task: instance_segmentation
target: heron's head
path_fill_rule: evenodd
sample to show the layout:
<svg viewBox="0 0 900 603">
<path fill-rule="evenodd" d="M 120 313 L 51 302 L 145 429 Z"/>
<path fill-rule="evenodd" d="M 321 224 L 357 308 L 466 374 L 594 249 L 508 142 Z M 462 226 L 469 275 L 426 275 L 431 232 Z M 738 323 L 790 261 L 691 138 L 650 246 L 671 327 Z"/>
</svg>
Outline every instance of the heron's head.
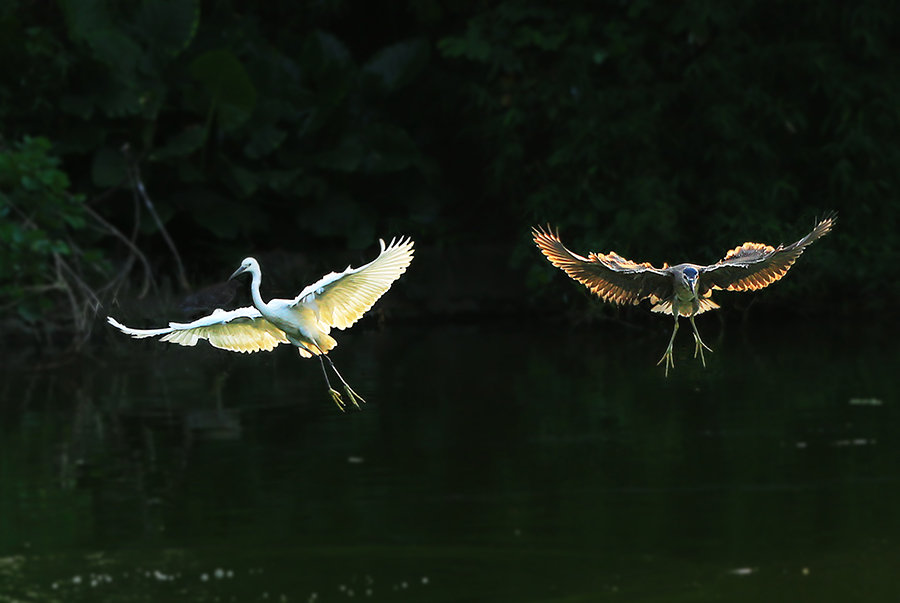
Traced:
<svg viewBox="0 0 900 603">
<path fill-rule="evenodd" d="M 683 274 L 684 280 L 686 285 L 690 288 L 692 292 L 696 294 L 696 289 L 699 273 L 695 267 L 691 266 L 684 267 Z"/>
<path fill-rule="evenodd" d="M 239 267 L 229 278 L 229 280 L 233 279 L 243 273 L 248 272 L 259 272 L 259 266 L 256 260 L 251 257 L 246 257 L 241 263 Z"/>
</svg>

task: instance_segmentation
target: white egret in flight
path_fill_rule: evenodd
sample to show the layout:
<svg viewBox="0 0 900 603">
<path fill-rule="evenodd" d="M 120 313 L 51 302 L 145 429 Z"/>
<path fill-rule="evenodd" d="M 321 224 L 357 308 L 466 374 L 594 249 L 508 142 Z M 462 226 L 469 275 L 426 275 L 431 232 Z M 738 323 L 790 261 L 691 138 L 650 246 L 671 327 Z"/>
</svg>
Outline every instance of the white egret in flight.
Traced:
<svg viewBox="0 0 900 603">
<path fill-rule="evenodd" d="M 409 237 L 391 240 L 388 246 L 380 239 L 381 253 L 371 262 L 358 268 L 349 267 L 340 273 L 330 273 L 305 288 L 295 299 L 273 299 L 265 303 L 260 296 L 261 270 L 257 259 L 246 257 L 230 279 L 248 271 L 252 276 L 250 288 L 253 306 L 228 311 L 216 309 L 212 314 L 189 323 L 170 323 L 166 329 L 132 329 L 107 316 L 110 324 L 134 338 L 161 336 L 160 340 L 193 347 L 199 339 L 205 339 L 216 348 L 245 353 L 271 350 L 283 343 L 294 344 L 303 358 L 318 356 L 330 395 L 342 411 L 346 407 L 341 395 L 331 386 L 323 359 L 327 361 L 341 382 L 350 401 L 358 407 L 363 398 L 352 389 L 326 354 L 338 344 L 330 334 L 331 327 L 347 329 L 363 316 L 407 269 L 413 257 L 413 242 Z"/>
</svg>

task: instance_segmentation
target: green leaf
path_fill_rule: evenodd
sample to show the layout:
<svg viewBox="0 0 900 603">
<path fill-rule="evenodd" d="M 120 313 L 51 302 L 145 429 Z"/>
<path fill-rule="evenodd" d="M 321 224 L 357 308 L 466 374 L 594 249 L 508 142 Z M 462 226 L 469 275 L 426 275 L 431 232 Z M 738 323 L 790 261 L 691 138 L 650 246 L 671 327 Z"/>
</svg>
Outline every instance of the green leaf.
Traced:
<svg viewBox="0 0 900 603">
<path fill-rule="evenodd" d="M 183 51 L 190 43 L 196 33 L 200 18 L 200 11 L 199 0 L 144 0 L 137 12 L 134 21 L 136 30 L 148 43 L 149 47 L 165 57 L 173 57 Z"/>
<path fill-rule="evenodd" d="M 244 152 L 247 157 L 254 159 L 258 159 L 269 154 L 280 146 L 287 137 L 287 132 L 273 124 L 268 124 L 252 129 L 250 135 L 250 139 L 244 147 Z"/>
<path fill-rule="evenodd" d="M 109 146 L 104 146 L 96 150 L 93 156 L 91 170 L 91 175 L 93 183 L 100 188 L 107 188 L 116 186 L 125 180 L 127 174 L 126 163 L 123 154 Z"/>
<path fill-rule="evenodd" d="M 406 131 L 399 127 L 391 124 L 375 124 L 366 130 L 366 148 L 369 150 L 361 167 L 368 172 L 389 172 L 402 170 L 419 163 L 420 155 L 415 143 Z"/>
<path fill-rule="evenodd" d="M 107 116 L 112 117 L 122 117 L 140 114 L 143 106 L 141 95 L 135 88 L 122 84 L 113 84 L 98 99 L 98 104 Z"/>
<path fill-rule="evenodd" d="M 366 153 L 366 149 L 364 143 L 356 135 L 348 135 L 343 137 L 336 148 L 318 153 L 314 159 L 316 165 L 328 169 L 344 172 L 351 172 L 356 171 L 363 160 Z"/>
<path fill-rule="evenodd" d="M 198 125 L 192 125 L 185 128 L 173 136 L 161 147 L 157 149 L 150 154 L 150 159 L 156 161 L 161 161 L 173 158 L 184 157 L 189 155 L 201 148 L 205 141 L 206 137 L 206 133 L 202 127 Z"/>
<path fill-rule="evenodd" d="M 363 71 L 377 76 L 388 93 L 394 92 L 410 82 L 424 67 L 427 63 L 429 58 L 429 45 L 423 38 L 417 38 L 388 46 L 377 52 L 363 67 Z"/>
<path fill-rule="evenodd" d="M 487 62 L 491 57 L 494 52 L 494 48 L 478 28 L 470 24 L 466 32 L 464 37 L 446 37 L 439 41 L 438 48 L 445 57 L 456 58 L 464 58 L 478 62 Z"/>
<path fill-rule="evenodd" d="M 255 172 L 234 164 L 229 164 L 226 174 L 226 179 L 237 191 L 239 195 L 246 198 L 251 196 L 259 189 L 260 181 Z"/>
<path fill-rule="evenodd" d="M 170 201 L 175 208 L 187 210 L 192 215 L 194 223 L 218 237 L 227 240 L 233 239 L 243 232 L 250 232 L 264 228 L 267 223 L 265 214 L 252 204 L 235 202 L 208 189 L 202 188 L 195 188 L 182 191 L 173 196 Z"/>
<path fill-rule="evenodd" d="M 60 98 L 59 107 L 62 112 L 87 120 L 92 116 L 95 106 L 95 100 L 93 96 L 70 93 L 65 93 Z"/>
<path fill-rule="evenodd" d="M 307 56 L 307 60 L 313 58 L 324 67 L 345 66 L 352 64 L 352 55 L 342 41 L 330 33 L 322 31 L 314 31 L 310 37 L 310 41 L 314 43 L 313 47 L 316 51 L 316 57 Z"/>
<path fill-rule="evenodd" d="M 211 108 L 215 113 L 222 128 L 228 130 L 238 127 L 248 119 L 254 109 L 257 98 L 257 91 L 244 66 L 230 50 L 211 50 L 197 57 L 189 66 L 190 74 L 203 85 L 210 96 Z"/>
<path fill-rule="evenodd" d="M 108 3 L 103 0 L 63 0 L 62 5 L 71 38 L 88 44 L 95 58 L 110 67 L 122 77 L 127 77 L 132 74 L 142 52 L 138 44 L 122 29 L 113 22 L 113 16 Z"/>
</svg>

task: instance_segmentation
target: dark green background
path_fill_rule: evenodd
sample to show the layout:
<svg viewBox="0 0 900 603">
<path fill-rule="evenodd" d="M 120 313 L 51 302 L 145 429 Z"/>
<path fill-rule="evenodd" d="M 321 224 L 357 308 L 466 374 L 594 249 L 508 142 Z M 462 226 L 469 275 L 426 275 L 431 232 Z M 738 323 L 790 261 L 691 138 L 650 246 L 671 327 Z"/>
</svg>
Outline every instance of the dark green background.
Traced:
<svg viewBox="0 0 900 603">
<path fill-rule="evenodd" d="M 548 266 L 530 244 L 529 227 L 550 221 L 575 251 L 615 251 L 638 261 L 711 263 L 747 239 L 775 244 L 797 240 L 829 208 L 840 211 L 835 233 L 813 247 L 786 281 L 760 295 L 726 298 L 725 307 L 745 309 L 759 296 L 759 307 L 785 315 L 842 316 L 887 313 L 900 294 L 896 277 L 900 172 L 900 13 L 893 2 L 537 2 L 418 2 L 48 1 L 15 0 L 0 7 L 0 294 L 7 328 L 35 335 L 74 334 L 85 341 L 95 321 L 120 302 L 131 311 L 140 292 L 163 304 L 134 312 L 157 323 L 188 290 L 224 279 L 248 253 L 263 260 L 266 295 L 291 294 L 321 274 L 374 256 L 376 238 L 408 233 L 417 241 L 418 256 L 395 296 L 395 319 L 493 318 L 514 315 L 610 316 L 614 313 Z M 183 286 L 172 246 L 178 251 L 189 287 Z M 135 193 L 142 185 L 152 205 Z"/>
</svg>

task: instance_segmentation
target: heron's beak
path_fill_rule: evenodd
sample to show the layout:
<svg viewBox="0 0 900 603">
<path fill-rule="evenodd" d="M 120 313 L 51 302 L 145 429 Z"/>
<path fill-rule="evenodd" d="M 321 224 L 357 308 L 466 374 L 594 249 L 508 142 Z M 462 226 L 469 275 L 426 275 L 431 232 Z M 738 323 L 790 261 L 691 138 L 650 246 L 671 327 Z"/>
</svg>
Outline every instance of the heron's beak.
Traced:
<svg viewBox="0 0 900 603">
<path fill-rule="evenodd" d="M 231 280 L 238 276 L 246 271 L 246 267 L 242 266 L 241 266 L 230 276 L 228 280 Z"/>
</svg>

